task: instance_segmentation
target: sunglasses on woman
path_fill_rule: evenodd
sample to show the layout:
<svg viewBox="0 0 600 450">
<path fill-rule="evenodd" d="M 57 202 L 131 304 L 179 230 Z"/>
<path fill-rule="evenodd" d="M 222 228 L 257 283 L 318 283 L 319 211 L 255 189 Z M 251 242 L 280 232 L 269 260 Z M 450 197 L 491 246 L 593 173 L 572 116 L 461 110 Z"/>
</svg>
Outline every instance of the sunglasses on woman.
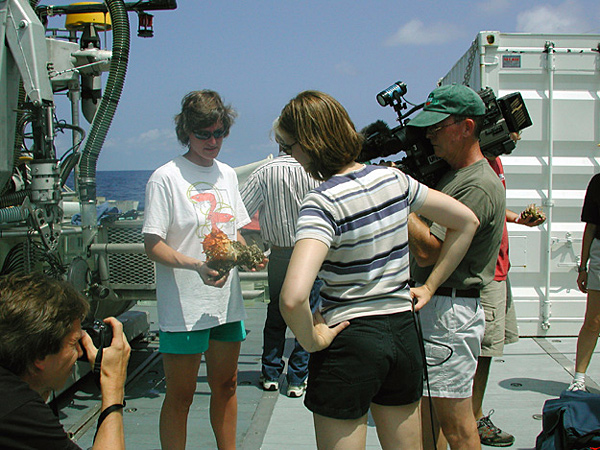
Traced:
<svg viewBox="0 0 600 450">
<path fill-rule="evenodd" d="M 212 132 L 206 130 L 196 131 L 198 132 L 193 132 L 193 134 L 197 139 L 202 140 L 207 140 L 211 138 L 211 136 L 217 139 L 224 137 L 226 133 L 225 129 L 221 128 L 216 130 Z"/>
</svg>

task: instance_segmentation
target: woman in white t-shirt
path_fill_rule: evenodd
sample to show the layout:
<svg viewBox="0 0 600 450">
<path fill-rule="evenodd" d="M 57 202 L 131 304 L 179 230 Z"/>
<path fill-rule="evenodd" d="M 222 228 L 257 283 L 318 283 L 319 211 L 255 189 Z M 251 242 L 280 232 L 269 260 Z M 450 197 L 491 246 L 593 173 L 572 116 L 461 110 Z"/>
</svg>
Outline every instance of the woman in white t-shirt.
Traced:
<svg viewBox="0 0 600 450">
<path fill-rule="evenodd" d="M 185 448 L 188 411 L 196 389 L 196 381 L 202 356 L 206 359 L 209 386 L 211 390 L 210 418 L 218 448 L 235 448 L 237 416 L 237 364 L 241 343 L 245 338 L 243 300 L 237 268 L 223 276 L 206 265 L 202 245 L 203 238 L 215 227 L 224 232 L 230 239 L 244 242 L 238 230 L 251 221 L 239 195 L 236 173 L 232 168 L 216 160 L 224 139 L 228 134 L 235 117 L 235 110 L 223 103 L 218 93 L 208 90 L 190 92 L 183 98 L 181 112 L 175 117 L 177 138 L 187 151 L 156 170 L 149 179 L 146 189 L 145 216 L 143 230 L 146 253 L 157 265 L 157 301 L 160 335 L 160 344 L 166 380 L 166 393 L 160 416 L 160 440 L 163 448 Z"/>
</svg>

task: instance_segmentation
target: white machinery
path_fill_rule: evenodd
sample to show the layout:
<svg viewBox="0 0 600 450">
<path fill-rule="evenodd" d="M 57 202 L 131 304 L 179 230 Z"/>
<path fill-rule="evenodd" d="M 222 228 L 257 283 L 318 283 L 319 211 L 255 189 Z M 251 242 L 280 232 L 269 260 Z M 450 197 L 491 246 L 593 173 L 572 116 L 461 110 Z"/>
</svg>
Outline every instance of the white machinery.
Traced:
<svg viewBox="0 0 600 450">
<path fill-rule="evenodd" d="M 18 271 L 42 270 L 50 276 L 68 280 L 90 300 L 94 318 L 123 314 L 139 299 L 154 296 L 154 266 L 144 255 L 139 220 L 120 221 L 110 225 L 99 225 L 97 221 L 96 192 L 96 163 L 121 95 L 127 68 L 130 38 L 128 11 L 137 13 L 139 20 L 138 36 L 152 37 L 152 16 L 145 11 L 177 8 L 175 0 L 150 0 L 128 3 L 118 0 L 108 0 L 103 3 L 84 2 L 63 6 L 38 6 L 36 0 L 0 0 L 0 34 L 3 44 L 0 48 L 0 275 Z M 66 91 L 71 104 L 71 118 L 56 118 L 54 94 Z M 80 203 L 81 223 L 74 225 L 62 216 L 66 201 Z M 55 134 L 66 129 L 72 132 L 72 147 L 59 152 L 55 147 Z M 66 15 L 66 29 L 46 30 L 48 16 Z M 98 31 L 112 30 L 112 50 L 101 50 Z M 87 137 L 79 122 L 80 110 L 91 125 Z M 76 191 L 69 191 L 64 183 L 73 171 Z M 103 90 L 101 75 L 104 71 L 108 73 Z"/>
<path fill-rule="evenodd" d="M 531 202 L 543 207 L 548 220 L 542 227 L 533 229 L 509 223 L 511 269 L 510 277 L 521 336 L 539 336 L 578 335 L 585 309 L 585 295 L 579 292 L 576 283 L 583 229 L 580 217 L 586 187 L 592 176 L 600 170 L 600 46 L 600 35 L 565 35 L 519 34 L 482 31 L 464 55 L 442 79 L 441 84 L 457 83 L 470 85 L 475 91 L 490 86 L 498 97 L 516 91 L 521 93 L 534 125 L 523 130 L 521 141 L 512 153 L 501 157 L 505 170 L 507 186 L 507 208 L 519 213 Z"/>
</svg>

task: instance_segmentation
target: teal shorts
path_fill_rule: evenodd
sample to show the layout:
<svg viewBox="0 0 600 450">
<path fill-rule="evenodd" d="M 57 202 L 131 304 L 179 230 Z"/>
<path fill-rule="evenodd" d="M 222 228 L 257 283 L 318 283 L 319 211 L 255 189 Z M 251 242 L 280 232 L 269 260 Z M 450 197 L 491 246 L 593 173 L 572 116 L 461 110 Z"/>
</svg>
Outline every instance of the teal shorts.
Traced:
<svg viewBox="0 0 600 450">
<path fill-rule="evenodd" d="M 215 340 L 225 342 L 240 342 L 245 340 L 246 336 L 246 331 L 242 320 L 237 322 L 228 323 L 209 329 L 186 332 L 159 332 L 159 350 L 161 353 L 178 354 L 198 354 L 206 352 L 209 347 L 209 340 Z"/>
</svg>

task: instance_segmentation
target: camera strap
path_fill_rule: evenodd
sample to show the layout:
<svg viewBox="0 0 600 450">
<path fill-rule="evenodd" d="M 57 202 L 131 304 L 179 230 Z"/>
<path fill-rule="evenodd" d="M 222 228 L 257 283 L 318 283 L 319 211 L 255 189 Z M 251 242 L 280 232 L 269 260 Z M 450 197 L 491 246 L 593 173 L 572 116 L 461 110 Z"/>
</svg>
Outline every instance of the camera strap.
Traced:
<svg viewBox="0 0 600 450">
<path fill-rule="evenodd" d="M 98 350 L 95 359 L 92 369 L 92 370 L 94 381 L 98 388 L 100 388 L 101 362 L 102 364 L 103 351 L 104 347 L 102 345 Z"/>
<path fill-rule="evenodd" d="M 121 410 L 126 406 L 126 404 L 125 399 L 122 404 L 114 404 L 108 407 L 104 410 L 101 413 L 98 420 L 96 431 L 94 435 L 93 442 L 95 442 L 96 438 L 97 435 L 101 425 L 103 423 L 107 416 L 113 412 Z"/>
</svg>

